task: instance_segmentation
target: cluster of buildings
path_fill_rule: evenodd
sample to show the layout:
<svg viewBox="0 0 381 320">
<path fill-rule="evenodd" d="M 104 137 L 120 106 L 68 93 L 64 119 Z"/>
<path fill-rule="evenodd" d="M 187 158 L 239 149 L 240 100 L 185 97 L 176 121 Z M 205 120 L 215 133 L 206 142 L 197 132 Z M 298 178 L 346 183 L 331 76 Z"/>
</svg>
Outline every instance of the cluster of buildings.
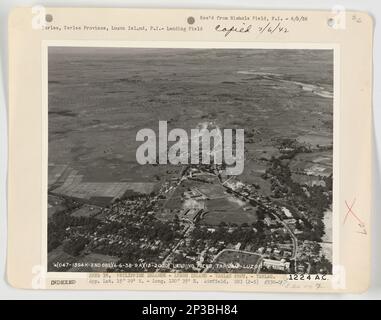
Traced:
<svg viewBox="0 0 381 320">
<path fill-rule="evenodd" d="M 260 264 L 260 268 L 265 268 L 268 270 L 275 270 L 285 272 L 290 272 L 290 262 L 288 262 L 284 259 L 279 260 L 267 259 L 262 259 Z"/>
</svg>

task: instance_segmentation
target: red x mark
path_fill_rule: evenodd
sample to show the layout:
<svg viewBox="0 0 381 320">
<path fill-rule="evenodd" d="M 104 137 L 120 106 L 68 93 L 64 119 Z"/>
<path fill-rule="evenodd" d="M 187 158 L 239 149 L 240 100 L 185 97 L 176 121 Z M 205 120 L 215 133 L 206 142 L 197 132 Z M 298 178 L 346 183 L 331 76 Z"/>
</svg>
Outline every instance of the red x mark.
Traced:
<svg viewBox="0 0 381 320">
<path fill-rule="evenodd" d="M 352 203 L 350 207 L 348 203 L 345 199 L 345 203 L 348 210 L 345 217 L 343 224 L 345 224 L 346 221 L 350 213 L 357 221 L 358 221 L 360 226 L 363 227 L 364 225 L 364 224 L 360 218 L 354 213 L 353 208 L 356 201 L 356 198 L 355 198 Z"/>
</svg>

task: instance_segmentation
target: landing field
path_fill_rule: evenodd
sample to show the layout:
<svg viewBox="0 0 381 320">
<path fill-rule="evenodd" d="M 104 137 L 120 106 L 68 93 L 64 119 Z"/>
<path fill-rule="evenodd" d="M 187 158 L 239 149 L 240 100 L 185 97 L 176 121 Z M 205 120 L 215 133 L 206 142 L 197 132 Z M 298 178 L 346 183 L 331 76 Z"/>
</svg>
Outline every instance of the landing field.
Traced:
<svg viewBox="0 0 381 320">
<path fill-rule="evenodd" d="M 218 225 L 222 222 L 240 225 L 244 223 L 251 224 L 257 221 L 257 218 L 255 213 L 255 209 L 246 203 L 238 199 L 231 196 L 226 196 L 226 198 L 210 200 L 206 201 L 206 210 L 208 211 L 201 222 L 202 223 L 213 225 Z"/>
</svg>

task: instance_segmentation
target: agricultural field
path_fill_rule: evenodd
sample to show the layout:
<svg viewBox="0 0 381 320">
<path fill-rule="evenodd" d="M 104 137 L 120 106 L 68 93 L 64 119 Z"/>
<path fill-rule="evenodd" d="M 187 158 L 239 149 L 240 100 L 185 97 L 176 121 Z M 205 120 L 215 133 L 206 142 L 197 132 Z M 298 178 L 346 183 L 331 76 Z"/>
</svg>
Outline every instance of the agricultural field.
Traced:
<svg viewBox="0 0 381 320">
<path fill-rule="evenodd" d="M 88 200 L 98 202 L 104 202 L 108 203 L 115 199 L 123 197 L 129 191 L 139 194 L 149 194 L 153 192 L 157 185 L 157 182 L 87 182 L 83 181 L 84 176 L 77 173 L 79 171 L 68 168 L 67 166 L 62 170 L 60 165 L 56 170 L 57 166 L 49 166 L 53 169 L 49 173 L 55 177 L 50 180 L 52 181 L 50 188 L 52 194 L 62 195 L 74 198 Z"/>
<path fill-rule="evenodd" d="M 91 206 L 86 205 L 71 213 L 71 216 L 76 217 L 93 217 L 100 213 L 102 209 L 101 207 Z"/>
</svg>

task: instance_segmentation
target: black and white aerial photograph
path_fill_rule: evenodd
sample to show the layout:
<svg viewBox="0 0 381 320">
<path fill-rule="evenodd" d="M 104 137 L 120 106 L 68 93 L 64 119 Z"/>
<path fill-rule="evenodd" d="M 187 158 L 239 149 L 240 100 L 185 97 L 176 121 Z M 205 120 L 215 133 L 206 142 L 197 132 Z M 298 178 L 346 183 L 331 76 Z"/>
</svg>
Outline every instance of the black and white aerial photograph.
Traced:
<svg viewBox="0 0 381 320">
<path fill-rule="evenodd" d="M 334 51 L 324 49 L 276 49 L 77 47 L 48 47 L 48 170 L 47 267 L 49 272 L 225 273 L 260 274 L 332 274 L 333 111 Z"/>
</svg>

